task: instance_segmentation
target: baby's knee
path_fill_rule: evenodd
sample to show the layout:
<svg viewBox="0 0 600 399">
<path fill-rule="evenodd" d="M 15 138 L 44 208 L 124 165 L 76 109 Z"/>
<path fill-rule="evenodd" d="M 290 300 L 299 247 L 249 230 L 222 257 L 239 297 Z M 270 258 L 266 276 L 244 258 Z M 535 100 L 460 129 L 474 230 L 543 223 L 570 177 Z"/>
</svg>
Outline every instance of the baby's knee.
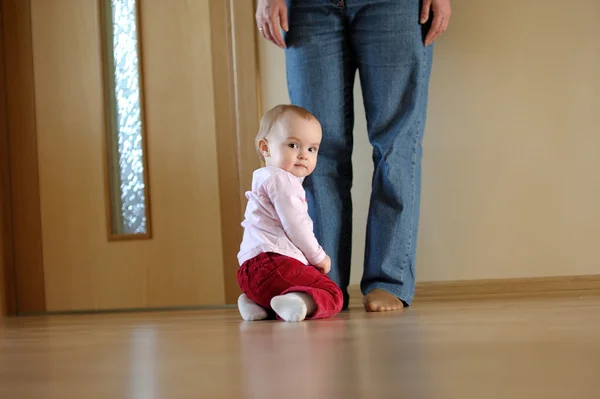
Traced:
<svg viewBox="0 0 600 399">
<path fill-rule="evenodd" d="M 342 291 L 335 282 L 333 282 L 328 276 L 322 275 L 314 287 L 319 289 L 327 293 L 330 297 L 332 302 L 333 308 L 336 313 L 341 311 L 343 309 L 344 301 L 344 295 Z"/>
<path fill-rule="evenodd" d="M 340 312 L 343 308 L 344 302 L 344 297 L 343 293 L 339 287 L 338 288 L 337 284 L 333 283 L 332 294 L 334 301 L 335 310 L 336 312 Z"/>
</svg>

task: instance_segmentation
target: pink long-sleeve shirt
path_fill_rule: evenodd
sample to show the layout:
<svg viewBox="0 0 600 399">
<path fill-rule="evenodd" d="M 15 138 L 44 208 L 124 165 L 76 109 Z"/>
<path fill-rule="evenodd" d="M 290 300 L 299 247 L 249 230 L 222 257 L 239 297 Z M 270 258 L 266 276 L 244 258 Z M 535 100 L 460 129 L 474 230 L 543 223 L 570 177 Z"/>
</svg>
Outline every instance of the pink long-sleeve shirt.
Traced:
<svg viewBox="0 0 600 399">
<path fill-rule="evenodd" d="M 307 265 L 315 265 L 322 261 L 326 255 L 316 238 L 313 231 L 313 224 L 308 212 L 306 196 L 301 179 L 286 171 L 275 167 L 265 167 L 255 171 L 253 175 L 252 190 L 246 193 L 248 202 L 245 214 L 245 220 L 241 223 L 245 230 L 238 257 L 239 265 L 265 252 L 272 252 L 294 258 Z"/>
</svg>

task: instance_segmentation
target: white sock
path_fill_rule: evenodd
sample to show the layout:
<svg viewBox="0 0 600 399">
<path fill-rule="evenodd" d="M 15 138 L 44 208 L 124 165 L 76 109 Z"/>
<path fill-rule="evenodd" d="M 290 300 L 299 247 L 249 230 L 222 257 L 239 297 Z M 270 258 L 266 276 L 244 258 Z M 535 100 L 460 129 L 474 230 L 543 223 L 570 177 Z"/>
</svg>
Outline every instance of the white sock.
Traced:
<svg viewBox="0 0 600 399">
<path fill-rule="evenodd" d="M 242 318 L 246 321 L 255 321 L 262 320 L 266 319 L 268 315 L 266 310 L 249 299 L 245 294 L 241 294 L 238 299 L 238 309 Z"/>
<path fill-rule="evenodd" d="M 316 305 L 314 299 L 308 294 L 300 292 L 292 292 L 281 296 L 277 296 L 272 299 L 270 304 L 272 309 L 284 320 L 290 322 L 298 322 L 304 320 L 306 316 L 312 314 L 316 309 Z"/>
</svg>

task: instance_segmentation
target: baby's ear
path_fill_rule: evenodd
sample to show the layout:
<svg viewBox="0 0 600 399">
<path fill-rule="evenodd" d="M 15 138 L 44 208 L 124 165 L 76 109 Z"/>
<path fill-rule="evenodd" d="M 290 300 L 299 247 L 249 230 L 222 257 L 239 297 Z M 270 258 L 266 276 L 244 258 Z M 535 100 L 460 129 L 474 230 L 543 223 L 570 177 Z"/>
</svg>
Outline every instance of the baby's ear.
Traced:
<svg viewBox="0 0 600 399">
<path fill-rule="evenodd" d="M 270 156 L 268 143 L 266 139 L 260 139 L 258 143 L 258 148 L 261 154 L 266 158 Z"/>
</svg>

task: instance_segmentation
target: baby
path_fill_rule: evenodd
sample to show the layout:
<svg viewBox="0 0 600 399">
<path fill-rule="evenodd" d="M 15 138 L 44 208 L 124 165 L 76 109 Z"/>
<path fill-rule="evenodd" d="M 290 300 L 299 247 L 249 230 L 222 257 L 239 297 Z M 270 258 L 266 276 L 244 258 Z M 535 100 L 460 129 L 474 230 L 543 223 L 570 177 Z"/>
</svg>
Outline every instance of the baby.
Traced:
<svg viewBox="0 0 600 399">
<path fill-rule="evenodd" d="M 239 263 L 238 282 L 243 293 L 238 300 L 238 308 L 243 319 L 249 321 L 266 319 L 273 310 L 278 318 L 291 322 L 331 317 L 339 313 L 343 305 L 343 294 L 336 284 L 326 275 L 330 271 L 331 261 L 319 244 L 313 232 L 313 225 L 308 213 L 307 199 L 302 184 L 304 178 L 312 173 L 315 168 L 322 135 L 320 123 L 313 115 L 303 108 L 291 105 L 279 105 L 268 111 L 262 119 L 256 142 L 257 152 L 266 165 L 253 173 L 252 191 L 247 192 L 248 203 L 242 225 L 245 229 L 238 258 Z"/>
</svg>

